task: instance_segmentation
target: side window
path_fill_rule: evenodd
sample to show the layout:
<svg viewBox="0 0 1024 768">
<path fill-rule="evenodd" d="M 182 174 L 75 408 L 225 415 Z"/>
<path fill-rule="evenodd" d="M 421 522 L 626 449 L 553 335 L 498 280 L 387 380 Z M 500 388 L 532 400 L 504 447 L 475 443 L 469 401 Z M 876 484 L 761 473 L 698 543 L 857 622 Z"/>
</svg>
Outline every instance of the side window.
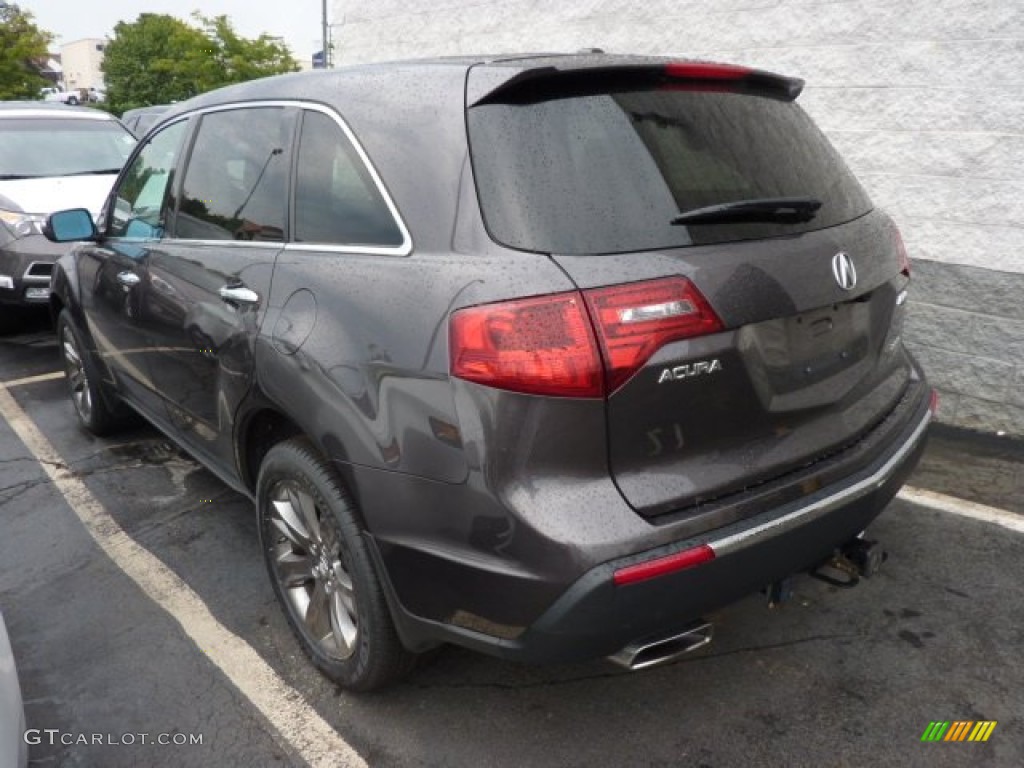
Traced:
<svg viewBox="0 0 1024 768">
<path fill-rule="evenodd" d="M 255 107 L 213 112 L 203 116 L 185 172 L 181 202 L 175 221 L 174 235 L 182 239 L 283 241 L 287 204 L 290 135 L 293 121 L 285 109 L 277 107 Z"/>
<path fill-rule="evenodd" d="M 309 110 L 304 112 L 299 147 L 295 199 L 294 238 L 297 242 L 312 243 L 395 247 L 403 244 L 403 235 L 366 167 L 337 123 L 325 114 Z"/>
<path fill-rule="evenodd" d="M 163 236 L 174 168 L 186 129 L 187 121 L 182 120 L 157 133 L 136 156 L 123 177 L 116 193 L 109 232 L 110 236 L 137 239 L 157 239 Z"/>
</svg>

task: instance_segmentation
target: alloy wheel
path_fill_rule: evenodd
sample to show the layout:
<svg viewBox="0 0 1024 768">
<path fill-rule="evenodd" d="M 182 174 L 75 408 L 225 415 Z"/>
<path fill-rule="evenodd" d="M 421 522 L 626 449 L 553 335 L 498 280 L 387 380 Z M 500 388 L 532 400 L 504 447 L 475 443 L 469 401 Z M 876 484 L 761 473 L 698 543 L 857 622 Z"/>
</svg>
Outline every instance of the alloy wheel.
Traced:
<svg viewBox="0 0 1024 768">
<path fill-rule="evenodd" d="M 351 576 L 343 563 L 339 526 L 329 511 L 320 507 L 309 493 L 292 480 L 281 480 L 270 490 L 269 532 L 275 538 L 269 544 L 274 576 L 307 637 L 329 658 L 347 659 L 355 652 L 358 636 L 358 615 Z"/>
<path fill-rule="evenodd" d="M 61 343 L 67 377 L 70 385 L 73 404 L 83 421 L 88 422 L 92 414 L 93 406 L 90 385 L 83 360 L 74 336 L 66 327 L 61 335 Z"/>
</svg>

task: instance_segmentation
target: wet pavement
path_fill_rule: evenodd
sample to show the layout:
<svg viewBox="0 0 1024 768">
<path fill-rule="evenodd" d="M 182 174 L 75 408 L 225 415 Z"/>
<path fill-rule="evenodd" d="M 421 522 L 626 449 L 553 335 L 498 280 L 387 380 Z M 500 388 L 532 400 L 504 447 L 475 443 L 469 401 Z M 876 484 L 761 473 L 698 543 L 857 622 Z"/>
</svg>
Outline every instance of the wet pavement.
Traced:
<svg viewBox="0 0 1024 768">
<path fill-rule="evenodd" d="M 989 434 L 982 434 L 940 425 L 933 426 L 927 451 L 910 482 L 914 486 L 973 501 L 1024 515 L 1024 440 Z"/>
<path fill-rule="evenodd" d="M 1024 639 L 1024 534 L 896 499 L 869 531 L 891 554 L 881 573 L 854 589 L 841 589 L 804 577 L 795 580 L 795 599 L 773 610 L 757 594 L 709 617 L 715 625 L 714 643 L 674 664 L 630 675 L 603 662 L 553 667 L 518 666 L 450 647 L 431 655 L 406 682 L 372 697 L 342 694 L 309 665 L 288 630 L 262 568 L 251 505 L 146 426 L 101 441 L 78 429 L 61 379 L 12 386 L 15 401 L 61 454 L 62 460 L 124 530 L 194 590 L 218 621 L 246 642 L 372 766 L 699 766 L 1024 765 L 1024 668 L 1018 662 Z M 205 766 L 302 765 L 303 761 L 190 637 L 105 555 L 8 425 L 0 421 L 0 598 L 20 667 L 29 727 L 79 733 L 203 733 L 202 745 L 32 746 L 33 766 Z M 939 429 L 910 484 L 1022 514 L 1024 447 L 1017 441 Z M 44 331 L 0 339 L 0 382 L 56 371 L 56 347 Z M 987 743 L 921 743 L 921 735 L 932 720 L 998 721 Z"/>
</svg>

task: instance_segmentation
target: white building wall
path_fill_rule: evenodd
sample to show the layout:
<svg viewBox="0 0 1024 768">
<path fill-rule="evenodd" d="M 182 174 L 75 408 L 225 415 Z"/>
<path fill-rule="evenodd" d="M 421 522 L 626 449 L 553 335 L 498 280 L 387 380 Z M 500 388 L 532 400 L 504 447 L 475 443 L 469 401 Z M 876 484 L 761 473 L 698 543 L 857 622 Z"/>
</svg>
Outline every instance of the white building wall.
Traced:
<svg viewBox="0 0 1024 768">
<path fill-rule="evenodd" d="M 82 88 L 92 88 L 103 89 L 104 82 L 101 67 L 104 56 L 104 50 L 107 41 L 99 38 L 88 38 L 61 45 L 61 57 L 65 89 L 70 90 Z"/>
<path fill-rule="evenodd" d="M 916 268 L 908 339 L 943 395 L 941 420 L 978 429 L 1024 433 L 1024 3 L 1019 0 L 548 0 L 335 0 L 336 64 L 479 52 L 567 51 L 596 46 L 608 51 L 668 54 L 741 63 L 802 77 L 809 83 L 800 101 L 839 148 L 872 195 L 899 222 Z"/>
</svg>

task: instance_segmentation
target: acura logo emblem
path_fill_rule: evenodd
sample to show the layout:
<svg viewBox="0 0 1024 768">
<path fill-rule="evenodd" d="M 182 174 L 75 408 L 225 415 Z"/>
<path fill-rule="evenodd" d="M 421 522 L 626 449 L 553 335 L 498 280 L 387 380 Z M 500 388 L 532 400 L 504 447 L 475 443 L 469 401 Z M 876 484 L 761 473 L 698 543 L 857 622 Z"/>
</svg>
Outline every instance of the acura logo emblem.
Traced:
<svg viewBox="0 0 1024 768">
<path fill-rule="evenodd" d="M 857 280 L 856 270 L 850 257 L 844 252 L 839 252 L 832 258 L 832 269 L 834 277 L 837 283 L 843 290 L 850 291 L 855 287 Z"/>
</svg>

